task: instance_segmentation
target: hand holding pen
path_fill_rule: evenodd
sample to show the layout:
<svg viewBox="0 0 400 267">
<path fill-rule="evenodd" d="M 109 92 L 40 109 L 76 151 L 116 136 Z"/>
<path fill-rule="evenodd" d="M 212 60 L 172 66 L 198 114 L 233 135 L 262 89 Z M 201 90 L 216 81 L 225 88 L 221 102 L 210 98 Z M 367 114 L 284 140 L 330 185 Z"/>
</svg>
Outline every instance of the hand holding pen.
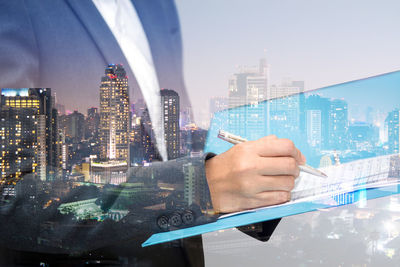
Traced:
<svg viewBox="0 0 400 267">
<path fill-rule="evenodd" d="M 232 134 L 222 130 L 220 130 L 218 134 L 218 138 L 219 138 L 233 144 L 237 144 L 242 143 L 247 141 L 249 141 L 239 136 L 235 135 Z M 305 164 L 303 165 L 299 165 L 299 170 L 313 175 L 316 176 L 324 178 L 327 178 L 327 175 L 324 173 L 312 167 Z"/>
<path fill-rule="evenodd" d="M 210 191 L 213 207 L 216 212 L 226 213 L 279 204 L 289 201 L 291 197 L 291 191 L 294 187 L 295 183 L 295 179 L 299 176 L 300 170 L 299 166 L 305 164 L 306 160 L 302 153 L 297 149 L 292 141 L 287 139 L 281 139 L 274 136 L 267 136 L 254 141 L 239 142 L 227 151 L 207 160 L 205 165 L 206 169 L 206 175 Z"/>
</svg>

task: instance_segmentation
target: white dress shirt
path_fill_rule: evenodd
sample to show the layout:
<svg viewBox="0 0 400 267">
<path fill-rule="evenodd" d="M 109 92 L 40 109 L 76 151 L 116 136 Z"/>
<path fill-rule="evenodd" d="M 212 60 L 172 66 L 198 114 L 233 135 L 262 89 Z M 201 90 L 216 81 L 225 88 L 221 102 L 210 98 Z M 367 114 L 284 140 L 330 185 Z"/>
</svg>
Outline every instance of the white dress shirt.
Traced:
<svg viewBox="0 0 400 267">
<path fill-rule="evenodd" d="M 134 7 L 131 0 L 92 0 L 94 4 L 113 34 L 119 45 L 137 81 L 147 106 L 154 131 L 155 139 L 158 150 L 163 160 L 167 160 L 167 153 L 164 134 L 164 128 L 162 122 L 160 88 L 155 69 L 149 44 L 140 20 Z"/>
</svg>

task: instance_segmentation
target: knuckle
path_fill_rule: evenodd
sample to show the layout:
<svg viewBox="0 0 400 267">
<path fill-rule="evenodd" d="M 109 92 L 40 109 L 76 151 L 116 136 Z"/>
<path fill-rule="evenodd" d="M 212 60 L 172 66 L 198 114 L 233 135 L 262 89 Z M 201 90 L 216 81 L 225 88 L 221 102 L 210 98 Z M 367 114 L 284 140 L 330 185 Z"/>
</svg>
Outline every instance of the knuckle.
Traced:
<svg viewBox="0 0 400 267">
<path fill-rule="evenodd" d="M 237 161 L 233 167 L 235 168 L 236 172 L 242 173 L 247 171 L 249 169 L 248 162 L 245 160 L 239 160 L 241 161 Z"/>
<path fill-rule="evenodd" d="M 239 151 L 243 151 L 245 149 L 246 145 L 243 143 L 238 143 L 240 144 L 235 144 L 237 145 L 233 146 L 233 149 Z"/>
<path fill-rule="evenodd" d="M 287 185 L 289 191 L 293 190 L 295 186 L 295 180 L 294 176 L 289 176 L 287 180 L 288 180 Z"/>
<path fill-rule="evenodd" d="M 283 146 L 285 150 L 285 151 L 288 155 L 292 155 L 295 151 L 296 147 L 295 148 L 294 142 L 288 139 L 283 139 Z"/>
<path fill-rule="evenodd" d="M 290 193 L 285 191 L 280 191 L 282 192 L 277 192 L 276 201 L 277 199 L 278 203 L 282 203 L 287 202 L 290 198 Z"/>
<path fill-rule="evenodd" d="M 233 167 L 235 168 L 236 172 L 243 173 L 247 173 L 253 171 L 257 169 L 257 164 L 255 159 L 248 157 L 247 158 L 243 158 L 235 162 Z"/>
<path fill-rule="evenodd" d="M 299 177 L 300 173 L 300 170 L 298 166 L 296 166 L 296 168 L 294 172 L 294 178 L 295 178 Z"/>
<path fill-rule="evenodd" d="M 285 165 L 286 163 L 286 169 L 288 174 L 296 174 L 296 169 L 298 168 L 297 163 L 295 159 L 290 157 L 291 158 L 287 158 Z"/>
<path fill-rule="evenodd" d="M 243 159 L 244 158 L 248 158 L 250 153 L 252 153 L 251 144 L 247 143 L 240 143 L 236 145 L 233 148 L 235 155 L 237 155 L 237 158 Z"/>
</svg>

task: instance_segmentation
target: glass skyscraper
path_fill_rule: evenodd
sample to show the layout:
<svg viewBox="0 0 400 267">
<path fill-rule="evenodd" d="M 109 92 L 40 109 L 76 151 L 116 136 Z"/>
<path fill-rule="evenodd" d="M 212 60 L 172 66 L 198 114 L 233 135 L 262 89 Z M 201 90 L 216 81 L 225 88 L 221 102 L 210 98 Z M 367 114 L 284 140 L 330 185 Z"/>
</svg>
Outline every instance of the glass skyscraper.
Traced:
<svg viewBox="0 0 400 267">
<path fill-rule="evenodd" d="M 122 65 L 109 64 L 105 70 L 105 76 L 101 77 L 100 94 L 100 127 L 99 131 L 100 139 L 100 158 L 103 160 L 119 160 L 128 162 L 129 156 L 129 143 L 130 121 L 129 96 L 128 78 Z"/>
</svg>

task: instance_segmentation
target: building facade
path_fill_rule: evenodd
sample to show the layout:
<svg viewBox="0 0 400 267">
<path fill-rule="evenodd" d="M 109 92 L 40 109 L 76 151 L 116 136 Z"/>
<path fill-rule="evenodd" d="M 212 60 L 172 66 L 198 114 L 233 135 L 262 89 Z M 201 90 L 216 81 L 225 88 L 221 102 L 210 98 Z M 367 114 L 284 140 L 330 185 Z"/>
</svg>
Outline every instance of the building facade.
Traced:
<svg viewBox="0 0 400 267">
<path fill-rule="evenodd" d="M 168 89 L 162 89 L 160 92 L 161 97 L 162 117 L 162 122 L 164 126 L 165 141 L 167 148 L 168 159 L 174 159 L 180 157 L 180 135 L 179 120 L 180 110 L 179 97 L 178 93 L 172 90 Z"/>
<path fill-rule="evenodd" d="M 58 173 L 60 166 L 58 145 L 59 135 L 57 127 L 57 110 L 53 109 L 51 90 L 50 88 L 4 88 L 1 90 L 0 121 L 0 155 L 1 175 L 2 179 L 20 179 L 25 173 L 33 173 L 43 181 L 54 180 Z"/>
<path fill-rule="evenodd" d="M 388 141 L 388 150 L 392 153 L 399 153 L 400 149 L 399 150 L 400 144 L 400 133 L 399 129 L 400 121 L 400 110 L 396 109 L 390 112 L 389 112 L 386 118 L 385 123 L 387 131 Z"/>
<path fill-rule="evenodd" d="M 229 131 L 250 139 L 255 139 L 265 134 L 267 127 L 267 106 L 259 103 L 267 98 L 268 96 L 269 71 L 265 59 L 261 59 L 258 67 L 254 68 L 246 68 L 235 74 L 229 79 L 228 85 L 229 89 L 228 106 L 230 108 L 235 108 L 230 111 L 227 119 Z M 243 108 L 236 108 L 240 106 Z"/>
<path fill-rule="evenodd" d="M 105 70 L 105 76 L 101 77 L 100 94 L 100 127 L 99 131 L 100 143 L 100 160 L 114 160 L 129 161 L 129 144 L 130 122 L 129 94 L 128 79 L 125 71 L 122 65 L 109 64 Z"/>
</svg>

